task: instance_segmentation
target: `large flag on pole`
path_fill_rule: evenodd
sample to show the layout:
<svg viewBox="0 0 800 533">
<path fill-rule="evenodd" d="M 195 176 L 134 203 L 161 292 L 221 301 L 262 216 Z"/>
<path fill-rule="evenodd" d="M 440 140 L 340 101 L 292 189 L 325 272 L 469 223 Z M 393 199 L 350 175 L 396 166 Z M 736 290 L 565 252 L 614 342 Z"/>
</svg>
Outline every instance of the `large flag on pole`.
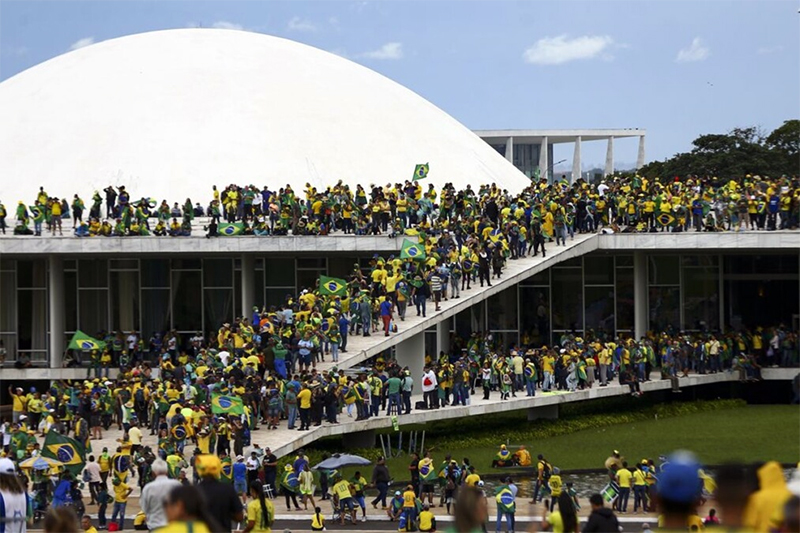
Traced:
<svg viewBox="0 0 800 533">
<path fill-rule="evenodd" d="M 43 445 L 41 455 L 44 457 L 55 459 L 63 463 L 66 468 L 75 475 L 79 475 L 85 465 L 85 452 L 83 446 L 77 441 L 69 437 L 62 435 L 51 429 L 47 434 Z"/>
<path fill-rule="evenodd" d="M 425 250 L 423 246 L 417 242 L 408 239 L 404 239 L 401 250 L 400 257 L 401 259 L 424 260 L 426 257 Z"/>
<path fill-rule="evenodd" d="M 319 281 L 319 290 L 321 295 L 336 296 L 346 296 L 347 292 L 347 285 L 345 280 L 337 278 L 325 276 L 320 276 Z"/>
<path fill-rule="evenodd" d="M 421 180 L 427 177 L 429 170 L 429 163 L 423 164 L 416 164 L 414 172 L 413 181 Z"/>
<path fill-rule="evenodd" d="M 244 413 L 243 403 L 241 398 L 237 396 L 224 395 L 214 393 L 212 395 L 211 405 L 213 414 L 225 414 L 240 415 Z"/>
<path fill-rule="evenodd" d="M 67 348 L 71 350 L 89 351 L 94 350 L 101 350 L 105 348 L 105 343 L 90 336 L 79 330 L 74 333 L 74 334 Z"/>
</svg>

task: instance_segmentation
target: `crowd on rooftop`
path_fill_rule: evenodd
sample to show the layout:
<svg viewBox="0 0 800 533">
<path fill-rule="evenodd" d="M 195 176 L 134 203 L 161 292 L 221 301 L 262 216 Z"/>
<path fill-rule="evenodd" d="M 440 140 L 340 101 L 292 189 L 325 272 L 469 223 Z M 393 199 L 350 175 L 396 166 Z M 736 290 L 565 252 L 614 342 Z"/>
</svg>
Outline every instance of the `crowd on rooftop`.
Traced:
<svg viewBox="0 0 800 533">
<path fill-rule="evenodd" d="M 205 206 L 188 198 L 181 202 L 151 199 L 145 191 L 130 192 L 124 185 L 93 192 L 89 207 L 77 193 L 72 198 L 52 196 L 42 187 L 31 201 L 19 201 L 13 214 L 13 233 L 23 235 L 61 234 L 71 219 L 73 233 L 78 236 L 191 236 L 195 217 L 207 217 L 206 236 L 217 236 L 225 224 L 234 228 L 224 235 L 328 235 L 336 232 L 359 235 L 395 235 L 409 232 L 439 235 L 446 229 L 458 236 L 476 235 L 486 240 L 483 230 L 499 233 L 508 248 L 521 251 L 523 243 L 531 244 L 540 230 L 550 239 L 606 228 L 624 231 L 727 231 L 797 229 L 800 218 L 800 189 L 797 178 L 748 175 L 731 179 L 693 176 L 671 180 L 650 179 L 636 175 L 608 177 L 593 185 L 580 178 L 571 184 L 565 179 L 532 181 L 529 187 L 515 195 L 495 184 L 457 190 L 450 183 L 439 189 L 416 179 L 394 184 L 349 187 L 340 181 L 323 189 L 306 184 L 304 191 L 296 191 L 289 185 L 277 187 L 231 184 L 221 190 L 213 187 L 211 199 Z M 11 215 L 0 202 L 0 230 L 5 233 Z"/>
</svg>

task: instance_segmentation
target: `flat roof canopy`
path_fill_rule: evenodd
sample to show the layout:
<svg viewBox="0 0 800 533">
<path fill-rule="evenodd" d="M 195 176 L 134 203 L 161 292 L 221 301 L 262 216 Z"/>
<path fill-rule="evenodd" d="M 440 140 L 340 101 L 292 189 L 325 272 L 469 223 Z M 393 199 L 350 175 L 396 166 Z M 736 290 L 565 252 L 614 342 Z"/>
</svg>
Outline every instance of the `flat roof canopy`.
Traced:
<svg viewBox="0 0 800 533">
<path fill-rule="evenodd" d="M 542 130 L 515 129 L 501 130 L 474 130 L 474 133 L 485 140 L 503 140 L 512 136 L 517 143 L 533 142 L 539 143 L 547 136 L 549 144 L 574 143 L 580 136 L 582 141 L 603 140 L 610 138 L 646 137 L 646 130 L 635 128 L 624 128 L 622 129 L 564 129 Z"/>
</svg>

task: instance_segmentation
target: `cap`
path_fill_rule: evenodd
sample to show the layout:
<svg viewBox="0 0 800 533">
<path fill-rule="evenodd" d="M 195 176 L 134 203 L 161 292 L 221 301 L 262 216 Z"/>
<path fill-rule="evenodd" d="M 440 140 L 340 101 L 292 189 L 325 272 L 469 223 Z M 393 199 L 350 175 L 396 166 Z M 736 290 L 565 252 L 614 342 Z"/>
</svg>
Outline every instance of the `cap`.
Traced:
<svg viewBox="0 0 800 533">
<path fill-rule="evenodd" d="M 401 492 L 400 491 L 396 491 L 395 494 L 395 496 L 401 496 Z"/>
<path fill-rule="evenodd" d="M 701 494 L 702 482 L 697 473 L 701 466 L 690 452 L 682 451 L 672 455 L 660 474 L 655 487 L 657 493 L 662 499 L 680 503 L 693 503 Z"/>
<path fill-rule="evenodd" d="M 15 474 L 15 465 L 11 460 L 3 457 L 0 461 L 0 474 L 11 474 L 11 475 Z"/>
</svg>

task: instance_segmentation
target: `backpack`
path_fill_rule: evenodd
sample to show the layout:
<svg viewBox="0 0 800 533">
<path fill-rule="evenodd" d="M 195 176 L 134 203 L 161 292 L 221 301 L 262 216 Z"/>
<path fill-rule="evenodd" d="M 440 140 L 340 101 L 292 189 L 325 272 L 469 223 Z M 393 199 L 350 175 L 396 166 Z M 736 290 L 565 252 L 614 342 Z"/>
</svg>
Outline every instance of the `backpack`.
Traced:
<svg viewBox="0 0 800 533">
<path fill-rule="evenodd" d="M 135 394 L 135 400 L 138 405 L 141 405 L 145 403 L 145 398 L 144 393 L 142 388 L 138 388 Z"/>
<path fill-rule="evenodd" d="M 549 479 L 551 477 L 552 473 L 552 469 L 551 465 L 547 462 L 543 460 L 539 462 L 543 465 L 543 478 L 545 481 Z"/>
</svg>

